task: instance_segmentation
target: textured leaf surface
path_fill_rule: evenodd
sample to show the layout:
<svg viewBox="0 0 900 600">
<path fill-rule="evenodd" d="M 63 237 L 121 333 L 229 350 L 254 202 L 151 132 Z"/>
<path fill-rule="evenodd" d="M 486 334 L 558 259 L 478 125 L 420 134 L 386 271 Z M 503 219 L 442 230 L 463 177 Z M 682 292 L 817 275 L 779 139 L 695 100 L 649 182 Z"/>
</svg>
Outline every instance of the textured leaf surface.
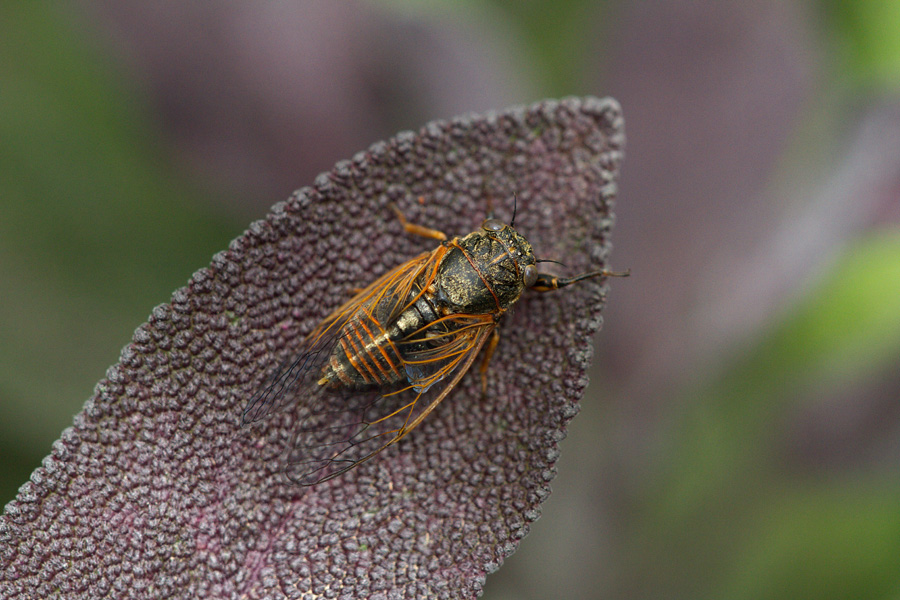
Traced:
<svg viewBox="0 0 900 600">
<path fill-rule="evenodd" d="M 252 393 L 315 325 L 359 287 L 435 243 L 405 235 L 388 206 L 396 202 L 412 221 L 461 236 L 478 227 L 492 206 L 498 218 L 509 220 L 513 192 L 519 197 L 516 228 L 532 242 L 539 257 L 566 261 L 566 274 L 606 266 L 616 178 L 624 144 L 623 121 L 616 101 L 587 98 L 544 103 L 493 114 L 430 124 L 417 133 L 404 133 L 336 166 L 254 224 L 151 315 L 40 468 L 7 507 L 0 523 L 0 591 L 6 596 L 86 598 L 323 597 L 372 598 L 477 596 L 485 576 L 513 551 L 548 494 L 560 440 L 584 390 L 593 334 L 598 328 L 606 287 L 594 279 L 552 294 L 526 296 L 501 322 L 502 339 L 490 367 L 488 391 L 483 398 L 477 373 L 470 373 L 429 419 L 397 445 L 348 474 L 310 489 L 289 485 L 278 470 L 278 459 L 290 435 L 293 413 L 286 411 L 256 427 L 239 428 L 241 411 Z"/>
</svg>

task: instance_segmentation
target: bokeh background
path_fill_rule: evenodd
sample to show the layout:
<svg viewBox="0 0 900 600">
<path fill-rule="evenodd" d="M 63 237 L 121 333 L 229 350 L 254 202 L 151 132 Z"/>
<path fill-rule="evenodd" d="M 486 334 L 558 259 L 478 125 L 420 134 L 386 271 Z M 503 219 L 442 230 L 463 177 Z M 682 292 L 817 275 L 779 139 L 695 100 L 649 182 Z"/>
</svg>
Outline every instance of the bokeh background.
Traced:
<svg viewBox="0 0 900 600">
<path fill-rule="evenodd" d="M 624 105 L 628 142 L 615 231 L 614 266 L 633 269 L 631 279 L 614 281 L 588 394 L 565 442 L 553 494 L 519 550 L 487 582 L 485 598 L 898 598 L 900 589 L 900 3 L 893 0 L 744 1 L 405 0 L 204 3 L 79 0 L 65 4 L 0 3 L 0 505 L 13 497 L 151 310 L 276 201 L 371 143 L 430 120 L 563 95 L 613 95 Z"/>
</svg>

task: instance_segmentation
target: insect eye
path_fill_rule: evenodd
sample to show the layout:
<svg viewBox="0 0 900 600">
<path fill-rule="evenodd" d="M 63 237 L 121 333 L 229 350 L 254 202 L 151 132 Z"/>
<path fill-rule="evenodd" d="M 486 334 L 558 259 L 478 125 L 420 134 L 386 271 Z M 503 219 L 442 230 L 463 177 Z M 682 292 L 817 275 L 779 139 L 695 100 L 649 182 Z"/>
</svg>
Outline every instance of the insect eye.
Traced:
<svg viewBox="0 0 900 600">
<path fill-rule="evenodd" d="M 523 278 L 523 282 L 526 288 L 531 288 L 536 282 L 538 277 L 538 273 L 537 269 L 535 265 L 527 265 L 524 269 Z"/>
<path fill-rule="evenodd" d="M 483 221 L 482 228 L 487 231 L 498 232 L 503 230 L 507 225 L 498 219 L 490 218 Z"/>
</svg>

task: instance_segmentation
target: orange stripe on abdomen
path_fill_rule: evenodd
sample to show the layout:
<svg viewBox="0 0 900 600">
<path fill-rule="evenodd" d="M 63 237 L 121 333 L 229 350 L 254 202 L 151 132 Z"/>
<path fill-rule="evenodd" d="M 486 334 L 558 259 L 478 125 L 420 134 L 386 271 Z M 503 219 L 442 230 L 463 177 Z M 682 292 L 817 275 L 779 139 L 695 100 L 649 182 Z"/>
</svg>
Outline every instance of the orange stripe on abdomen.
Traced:
<svg viewBox="0 0 900 600">
<path fill-rule="evenodd" d="M 346 324 L 341 331 L 337 346 L 333 350 L 327 366 L 323 371 L 322 383 L 331 387 L 363 388 L 373 385 L 384 385 L 406 380 L 405 368 L 396 346 L 378 322 L 367 314 L 360 314 Z"/>
<path fill-rule="evenodd" d="M 347 324 L 347 333 L 354 338 L 354 346 L 358 348 L 356 359 L 376 383 L 385 384 L 397 381 L 402 377 L 401 364 L 396 348 L 392 341 L 388 339 L 380 325 L 367 315 L 360 315 L 359 319 Z"/>
<path fill-rule="evenodd" d="M 367 356 L 372 363 L 377 366 L 377 370 L 381 374 L 383 383 L 388 383 L 398 381 L 404 377 L 404 371 L 402 367 L 402 363 L 395 345 L 388 337 L 381 325 L 374 319 L 366 315 L 357 322 L 356 327 L 361 339 L 366 339 Z"/>
</svg>

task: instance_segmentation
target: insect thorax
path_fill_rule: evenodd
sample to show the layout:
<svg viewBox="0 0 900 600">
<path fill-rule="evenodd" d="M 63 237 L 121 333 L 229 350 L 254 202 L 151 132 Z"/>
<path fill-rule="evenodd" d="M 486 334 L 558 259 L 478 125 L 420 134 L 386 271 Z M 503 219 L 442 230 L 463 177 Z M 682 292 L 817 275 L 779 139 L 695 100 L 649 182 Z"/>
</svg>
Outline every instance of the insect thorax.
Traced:
<svg viewBox="0 0 900 600">
<path fill-rule="evenodd" d="M 510 227 L 506 227 L 502 232 L 492 232 L 476 231 L 463 238 L 455 238 L 443 260 L 435 281 L 437 289 L 437 300 L 454 313 L 466 313 L 479 314 L 501 312 L 517 301 L 525 287 L 522 274 L 524 267 L 535 262 L 531 245 Z"/>
</svg>

